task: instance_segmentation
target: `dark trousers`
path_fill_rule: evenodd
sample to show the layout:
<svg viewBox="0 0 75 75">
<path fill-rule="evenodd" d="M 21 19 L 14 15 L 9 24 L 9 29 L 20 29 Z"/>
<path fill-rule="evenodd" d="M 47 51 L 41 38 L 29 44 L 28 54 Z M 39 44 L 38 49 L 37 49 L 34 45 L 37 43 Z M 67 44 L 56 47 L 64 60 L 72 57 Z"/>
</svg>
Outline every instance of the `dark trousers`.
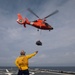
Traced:
<svg viewBox="0 0 75 75">
<path fill-rule="evenodd" d="M 29 75 L 29 70 L 28 69 L 26 70 L 20 70 L 18 71 L 18 75 Z"/>
</svg>

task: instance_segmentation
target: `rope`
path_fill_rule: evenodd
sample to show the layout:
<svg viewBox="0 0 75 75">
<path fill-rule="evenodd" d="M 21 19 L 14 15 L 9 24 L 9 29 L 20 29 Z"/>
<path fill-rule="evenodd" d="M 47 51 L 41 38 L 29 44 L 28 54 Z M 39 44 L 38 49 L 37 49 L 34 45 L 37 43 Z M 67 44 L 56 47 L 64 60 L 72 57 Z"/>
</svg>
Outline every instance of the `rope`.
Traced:
<svg viewBox="0 0 75 75">
<path fill-rule="evenodd" d="M 39 31 L 37 33 L 38 36 L 37 37 L 38 40 L 36 42 L 40 40 L 41 42 L 41 36 L 42 32 L 39 28 Z M 41 50 L 41 46 L 43 45 L 36 45 L 36 49 L 39 50 Z"/>
</svg>

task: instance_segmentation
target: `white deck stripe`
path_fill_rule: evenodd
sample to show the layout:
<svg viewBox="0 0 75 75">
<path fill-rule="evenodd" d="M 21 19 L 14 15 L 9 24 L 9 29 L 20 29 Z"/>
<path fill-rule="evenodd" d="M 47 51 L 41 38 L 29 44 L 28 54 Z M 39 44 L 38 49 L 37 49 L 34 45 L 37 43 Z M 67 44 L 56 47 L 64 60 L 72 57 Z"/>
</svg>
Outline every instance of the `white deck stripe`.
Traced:
<svg viewBox="0 0 75 75">
<path fill-rule="evenodd" d="M 6 69 L 7 74 L 6 72 L 5 74 L 12 75 L 14 73 L 10 73 L 8 69 Z"/>
</svg>

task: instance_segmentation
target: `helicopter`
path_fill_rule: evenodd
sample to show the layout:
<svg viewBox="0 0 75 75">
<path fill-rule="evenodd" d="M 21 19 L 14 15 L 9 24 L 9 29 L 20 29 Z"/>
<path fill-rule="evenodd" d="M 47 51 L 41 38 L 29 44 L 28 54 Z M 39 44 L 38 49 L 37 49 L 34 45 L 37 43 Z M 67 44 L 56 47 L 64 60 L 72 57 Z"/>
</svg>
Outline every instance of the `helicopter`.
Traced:
<svg viewBox="0 0 75 75">
<path fill-rule="evenodd" d="M 27 23 L 27 25 L 30 25 L 34 27 L 38 28 L 38 30 L 39 32 L 39 29 L 46 30 L 50 30 L 48 31 L 53 30 L 53 27 L 46 22 L 46 19 L 51 16 L 57 13 L 59 11 L 57 10 L 45 17 L 41 19 L 38 15 L 36 15 L 30 8 L 26 9 L 38 18 L 38 19 L 33 21 L 29 21 L 28 18 L 23 18 L 21 14 L 19 13 L 17 14 L 18 18 L 17 21 L 19 24 L 24 26 L 25 28 Z"/>
</svg>

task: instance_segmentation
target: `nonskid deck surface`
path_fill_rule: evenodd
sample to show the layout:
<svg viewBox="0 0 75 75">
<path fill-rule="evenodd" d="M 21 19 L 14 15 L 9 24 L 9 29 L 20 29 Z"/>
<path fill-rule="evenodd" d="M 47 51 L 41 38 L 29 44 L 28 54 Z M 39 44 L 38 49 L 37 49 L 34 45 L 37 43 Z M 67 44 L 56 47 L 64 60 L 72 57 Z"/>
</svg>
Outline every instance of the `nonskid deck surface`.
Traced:
<svg viewBox="0 0 75 75">
<path fill-rule="evenodd" d="M 17 75 L 18 70 L 10 69 L 0 69 L 0 75 Z M 30 72 L 30 75 L 34 75 L 35 73 L 34 72 Z"/>
<path fill-rule="evenodd" d="M 17 75 L 16 71 L 18 70 L 15 71 L 13 70 L 4 69 L 0 69 L 0 75 Z"/>
<path fill-rule="evenodd" d="M 52 70 L 40 69 L 42 70 L 38 69 L 30 69 L 29 72 L 30 70 L 30 75 L 75 75 L 75 73 L 73 72 L 69 72 L 57 71 Z M 0 69 L 0 75 L 17 75 L 18 70 L 16 69 Z"/>
</svg>

